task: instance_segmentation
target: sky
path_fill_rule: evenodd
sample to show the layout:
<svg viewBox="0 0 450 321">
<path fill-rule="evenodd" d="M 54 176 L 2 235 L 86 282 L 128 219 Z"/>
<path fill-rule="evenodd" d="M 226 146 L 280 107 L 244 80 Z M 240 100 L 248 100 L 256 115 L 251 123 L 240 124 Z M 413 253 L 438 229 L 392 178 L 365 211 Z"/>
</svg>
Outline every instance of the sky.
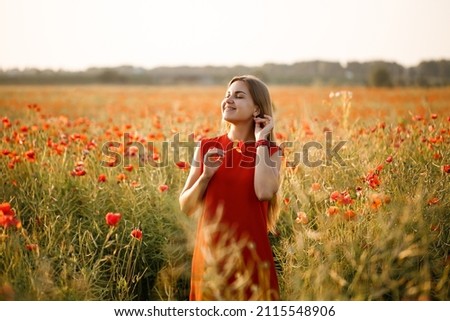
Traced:
<svg viewBox="0 0 450 321">
<path fill-rule="evenodd" d="M 352 61 L 386 60 L 408 66 L 413 66 L 424 60 L 441 59 L 450 59 L 450 0 L 217 0 L 0 0 L 0 69 L 26 68 L 80 70 L 92 67 L 111 67 L 126 65 L 147 68 L 184 65 L 199 66 L 211 65 L 220 66 L 246 65 L 257 66 L 266 63 L 287 63 L 315 60 L 337 61 L 343 64 Z"/>
</svg>

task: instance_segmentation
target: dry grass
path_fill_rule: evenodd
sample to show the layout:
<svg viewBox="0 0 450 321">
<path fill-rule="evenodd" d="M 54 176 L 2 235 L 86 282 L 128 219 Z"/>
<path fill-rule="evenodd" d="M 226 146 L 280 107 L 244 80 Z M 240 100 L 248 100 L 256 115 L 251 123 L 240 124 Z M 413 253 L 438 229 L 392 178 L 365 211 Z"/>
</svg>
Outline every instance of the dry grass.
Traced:
<svg viewBox="0 0 450 321">
<path fill-rule="evenodd" d="M 6 223 L 4 211 L 0 227 L 0 299 L 31 300 L 186 300 L 188 292 L 190 262 L 196 221 L 180 214 L 177 198 L 189 171 L 176 165 L 176 161 L 190 161 L 186 148 L 182 150 L 178 159 L 167 144 L 178 132 L 183 140 L 193 132 L 195 138 L 216 135 L 220 130 L 220 102 L 225 88 L 209 87 L 62 87 L 0 87 L 0 115 L 3 121 L 0 137 L 0 169 L 1 173 L 0 202 L 9 203 L 15 212 L 15 224 Z M 285 151 L 286 167 L 281 191 L 282 211 L 277 234 L 271 237 L 278 264 L 283 300 L 449 300 L 450 188 L 450 147 L 450 89 L 397 89 L 272 87 L 272 93 L 276 107 L 276 129 L 278 142 L 293 142 Z M 294 154 L 310 141 L 326 145 L 325 131 L 332 131 L 332 148 L 339 141 L 346 141 L 339 153 L 343 163 L 334 158 L 318 166 L 292 165 Z M 114 151 L 122 157 L 128 153 L 130 166 L 105 157 L 105 142 L 119 142 Z M 114 227 L 106 223 L 105 214 L 121 213 L 121 221 Z M 313 160 L 326 161 L 325 149 L 315 149 L 309 156 Z M 132 148 L 139 142 L 146 148 L 143 156 Z M 165 145 L 167 149 L 167 166 L 151 166 L 165 159 Z M 142 230 L 142 239 L 130 236 L 133 230 Z M 130 145 L 124 144 L 124 133 L 129 137 Z M 110 162 L 111 167 L 101 165 L 102 161 Z"/>
</svg>

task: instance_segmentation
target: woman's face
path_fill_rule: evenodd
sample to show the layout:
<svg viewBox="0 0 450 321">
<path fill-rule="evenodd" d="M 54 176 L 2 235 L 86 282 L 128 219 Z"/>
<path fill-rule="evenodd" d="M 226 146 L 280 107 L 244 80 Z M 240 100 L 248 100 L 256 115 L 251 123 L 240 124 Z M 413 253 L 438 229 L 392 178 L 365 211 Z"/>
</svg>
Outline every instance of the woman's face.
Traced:
<svg viewBox="0 0 450 321">
<path fill-rule="evenodd" d="M 222 109 L 222 116 L 225 121 L 235 124 L 239 122 L 246 122 L 253 121 L 254 113 L 259 110 L 257 106 L 254 103 L 246 84 L 242 81 L 234 81 L 228 88 L 224 98 L 221 105 Z"/>
</svg>

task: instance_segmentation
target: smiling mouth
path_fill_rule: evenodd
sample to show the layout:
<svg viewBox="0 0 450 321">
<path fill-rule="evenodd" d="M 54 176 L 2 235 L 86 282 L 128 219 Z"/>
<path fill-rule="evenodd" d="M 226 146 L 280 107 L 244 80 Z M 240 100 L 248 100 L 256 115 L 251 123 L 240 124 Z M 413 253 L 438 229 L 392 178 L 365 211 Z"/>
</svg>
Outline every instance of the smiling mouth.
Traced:
<svg viewBox="0 0 450 321">
<path fill-rule="evenodd" d="M 224 109 L 224 111 L 231 110 L 236 110 L 236 108 L 228 106 L 227 105 Z"/>
</svg>

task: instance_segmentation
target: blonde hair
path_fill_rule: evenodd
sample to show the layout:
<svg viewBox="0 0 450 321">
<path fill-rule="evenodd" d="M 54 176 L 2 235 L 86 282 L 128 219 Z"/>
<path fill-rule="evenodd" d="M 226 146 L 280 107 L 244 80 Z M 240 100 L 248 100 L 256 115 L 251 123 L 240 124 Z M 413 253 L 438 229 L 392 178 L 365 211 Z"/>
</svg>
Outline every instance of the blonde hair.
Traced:
<svg viewBox="0 0 450 321">
<path fill-rule="evenodd" d="M 258 78 L 252 75 L 242 75 L 233 77 L 228 84 L 228 88 L 232 84 L 237 81 L 241 81 L 246 84 L 254 103 L 259 107 L 261 116 L 265 114 L 273 117 L 273 112 L 274 108 L 268 88 L 266 84 Z M 269 202 L 269 208 L 268 212 L 267 225 L 268 231 L 275 233 L 275 227 L 279 217 L 279 193 L 277 192 L 272 198 Z M 274 142 L 274 138 L 273 129 L 272 129 L 268 136 L 268 141 Z M 226 131 L 228 131 L 230 127 L 230 123 L 225 123 L 224 126 Z"/>
</svg>

